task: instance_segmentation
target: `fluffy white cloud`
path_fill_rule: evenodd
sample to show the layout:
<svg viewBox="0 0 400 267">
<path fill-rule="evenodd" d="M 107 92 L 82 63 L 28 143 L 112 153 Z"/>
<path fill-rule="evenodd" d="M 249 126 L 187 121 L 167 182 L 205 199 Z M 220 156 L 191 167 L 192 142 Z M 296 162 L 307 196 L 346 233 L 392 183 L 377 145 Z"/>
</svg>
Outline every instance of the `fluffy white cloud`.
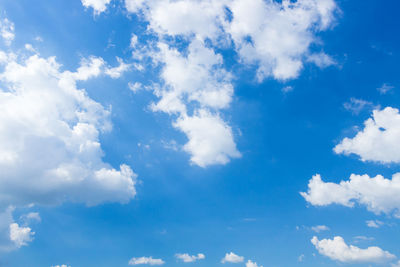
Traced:
<svg viewBox="0 0 400 267">
<path fill-rule="evenodd" d="M 382 110 L 374 110 L 371 118 L 370 118 L 364 122 L 364 129 L 358 132 L 354 138 L 345 138 L 333 149 L 336 153 L 345 155 L 354 154 L 359 155 L 362 161 L 374 161 L 384 163 L 400 163 L 400 142 L 397 141 L 400 139 L 400 118 L 399 109 L 388 107 Z"/>
<path fill-rule="evenodd" d="M 227 25 L 227 31 L 231 36 L 235 44 L 235 46 L 241 58 L 244 62 L 258 65 L 258 79 L 262 80 L 267 77 L 272 76 L 277 79 L 284 80 L 297 77 L 303 66 L 304 57 L 308 55 L 310 45 L 316 42 L 315 32 L 327 29 L 332 23 L 334 18 L 333 14 L 336 9 L 335 1 L 331 0 L 300 0 L 295 2 L 287 1 L 278 2 L 274 1 L 255 0 L 250 2 L 245 0 L 234 0 L 229 2 L 228 6 L 232 13 L 233 20 Z M 308 60 L 313 62 L 323 67 L 334 63 L 326 54 L 316 54 L 308 56 Z"/>
<path fill-rule="evenodd" d="M 335 260 L 342 262 L 349 263 L 379 263 L 388 261 L 392 260 L 396 258 L 394 255 L 375 246 L 364 249 L 351 245 L 347 245 L 342 237 L 337 236 L 332 239 L 326 239 L 318 240 L 318 238 L 314 236 L 311 240 L 312 244 L 315 246 L 319 253 L 330 258 L 330 259 Z"/>
<path fill-rule="evenodd" d="M 103 62 L 100 58 L 91 58 L 83 62 L 76 72 L 60 71 L 60 66 L 53 57 L 46 59 L 35 55 L 20 63 L 14 60 L 8 62 L 0 76 L 3 86 L 0 90 L 0 205 L 26 205 L 31 203 L 46 204 L 58 204 L 64 201 L 83 202 L 89 205 L 94 205 L 102 202 L 113 201 L 126 203 L 135 196 L 135 175 L 129 166 L 121 165 L 118 171 L 102 161 L 103 153 L 100 146 L 99 135 L 102 131 L 110 130 L 109 111 L 88 97 L 85 91 L 77 88 L 76 81 L 98 76 Z"/>
<path fill-rule="evenodd" d="M 154 259 L 151 257 L 142 257 L 138 258 L 133 258 L 129 261 L 129 265 L 138 265 L 142 264 L 155 265 L 163 265 L 165 262 L 161 259 Z"/>
<path fill-rule="evenodd" d="M 13 223 L 9 225 L 10 229 L 10 240 L 15 244 L 17 248 L 20 248 L 21 246 L 25 246 L 30 242 L 33 240 L 34 232 L 32 232 L 30 227 L 20 227 L 17 223 Z"/>
<path fill-rule="evenodd" d="M 233 140 L 233 135 L 230 127 L 217 115 L 213 115 L 205 110 L 200 110 L 194 116 L 184 116 L 178 119 L 174 124 L 174 126 L 184 132 L 189 137 L 189 142 L 184 145 L 184 150 L 191 154 L 191 161 L 196 164 L 202 167 L 213 164 L 226 164 L 230 158 L 236 158 L 242 155 L 237 151 L 236 146 Z"/>
<path fill-rule="evenodd" d="M 302 192 L 301 195 L 311 204 L 317 206 L 324 206 L 332 204 L 337 204 L 349 207 L 353 207 L 355 203 L 366 206 L 367 209 L 377 214 L 384 213 L 389 214 L 393 212 L 395 217 L 400 217 L 400 172 L 393 175 L 391 180 L 387 179 L 380 175 L 371 178 L 367 175 L 358 175 L 352 174 L 349 181 L 341 181 L 339 184 L 322 181 L 321 176 L 317 175 L 313 176 L 308 185 L 308 192 Z"/>
<path fill-rule="evenodd" d="M 14 23 L 10 21 L 6 18 L 2 19 L 0 17 L 0 35 L 6 45 L 11 45 L 11 43 L 14 39 L 15 38 L 15 34 L 14 32 L 15 28 Z"/>
<path fill-rule="evenodd" d="M 232 252 L 228 253 L 226 253 L 226 254 L 222 260 L 221 259 L 221 263 L 240 263 L 244 261 L 244 257 L 243 256 L 239 256 Z"/>
<path fill-rule="evenodd" d="M 205 255 L 201 253 L 200 253 L 196 255 L 190 255 L 186 253 L 182 254 L 179 254 L 179 253 L 175 255 L 176 258 L 186 263 L 192 262 L 196 262 L 194 261 L 205 259 Z"/>
<path fill-rule="evenodd" d="M 103 12 L 107 9 L 107 5 L 112 1 L 110 0 L 81 0 L 83 6 L 84 6 L 87 8 L 92 7 L 95 13 L 95 14 L 99 14 Z"/>
<path fill-rule="evenodd" d="M 261 265 L 257 265 L 257 263 L 255 262 L 250 261 L 252 260 L 248 260 L 246 263 L 246 267 L 264 267 Z"/>
<path fill-rule="evenodd" d="M 316 225 L 318 226 L 313 226 L 312 225 L 311 230 L 317 233 L 324 231 L 326 231 L 330 230 L 329 227 L 328 227 L 325 225 Z"/>
<path fill-rule="evenodd" d="M 220 117 L 215 111 L 228 107 L 231 101 L 233 93 L 233 87 L 230 82 L 230 75 L 221 67 L 222 58 L 211 49 L 206 47 L 202 41 L 193 41 L 188 48 L 188 52 L 186 56 L 162 43 L 158 45 L 160 52 L 152 57 L 165 65 L 160 73 L 165 85 L 155 89 L 155 94 L 161 99 L 152 105 L 153 111 L 162 111 L 171 114 L 179 114 L 178 119 L 172 124 L 186 134 L 189 140 L 183 149 L 191 154 L 191 162 L 203 167 L 214 164 L 225 164 L 232 158 L 241 157 L 236 147 L 231 129 Z M 188 105 L 194 105 L 194 115 L 187 115 Z"/>
</svg>

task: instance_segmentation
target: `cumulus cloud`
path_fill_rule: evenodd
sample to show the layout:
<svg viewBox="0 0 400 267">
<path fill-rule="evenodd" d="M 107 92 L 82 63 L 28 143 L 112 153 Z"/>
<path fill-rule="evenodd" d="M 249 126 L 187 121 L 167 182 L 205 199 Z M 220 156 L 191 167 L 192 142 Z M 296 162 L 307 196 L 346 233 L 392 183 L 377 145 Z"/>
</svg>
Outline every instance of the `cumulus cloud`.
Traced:
<svg viewBox="0 0 400 267">
<path fill-rule="evenodd" d="M 1 19 L 0 17 L 0 35 L 6 45 L 10 46 L 15 37 L 15 33 L 14 32 L 15 28 L 14 23 L 7 19 L 8 18 Z"/>
<path fill-rule="evenodd" d="M 308 185 L 308 192 L 302 192 L 301 194 L 305 199 L 309 203 L 316 206 L 324 206 L 333 204 L 337 204 L 349 207 L 353 207 L 357 203 L 361 205 L 365 205 L 369 211 L 379 214 L 383 213 L 388 214 L 393 213 L 395 217 L 400 217 L 400 172 L 393 175 L 392 179 L 387 179 L 380 175 L 371 178 L 367 175 L 359 175 L 351 174 L 349 181 L 342 181 L 338 184 L 329 182 L 324 182 L 318 174 L 313 176 Z"/>
<path fill-rule="evenodd" d="M 152 265 L 163 265 L 165 262 L 161 259 L 154 259 L 151 257 L 142 257 L 138 258 L 133 258 L 129 261 L 129 265 L 139 265 L 143 264 Z"/>
<path fill-rule="evenodd" d="M 107 9 L 107 5 L 112 1 L 110 0 L 81 0 L 83 6 L 84 6 L 87 8 L 91 7 L 92 8 L 93 8 L 95 14 L 99 14 L 103 12 Z"/>
<path fill-rule="evenodd" d="M 318 251 L 321 254 L 330 258 L 330 259 L 346 263 L 380 263 L 390 261 L 396 258 L 394 255 L 375 246 L 364 249 L 351 245 L 347 245 L 342 237 L 337 236 L 332 239 L 325 239 L 319 240 L 315 235 L 311 240 L 312 243 Z"/>
<path fill-rule="evenodd" d="M 155 111 L 161 111 L 171 114 L 178 114 L 178 119 L 172 124 L 178 129 L 185 133 L 190 141 L 183 147 L 185 151 L 191 154 L 191 162 L 203 167 L 214 164 L 225 164 L 232 158 L 241 157 L 237 149 L 231 129 L 215 111 L 228 107 L 231 101 L 233 93 L 233 87 L 230 81 L 230 75 L 221 67 L 222 58 L 211 49 L 207 48 L 202 41 L 191 42 L 188 48 L 188 54 L 185 56 L 175 49 L 171 49 L 165 43 L 159 43 L 158 47 L 160 51 L 153 57 L 164 64 L 161 74 L 165 86 L 155 89 L 155 94 L 161 99 L 151 107 Z M 190 103 L 196 106 L 193 115 L 188 115 L 187 107 Z"/>
<path fill-rule="evenodd" d="M 118 170 L 102 161 L 103 152 L 99 140 L 100 133 L 112 129 L 109 117 L 110 111 L 87 96 L 84 90 L 77 88 L 76 81 L 88 79 L 100 75 L 100 67 L 103 63 L 102 59 L 96 58 L 85 59 L 76 72 L 62 71 L 54 57 L 44 58 L 34 55 L 20 63 L 14 60 L 7 63 L 0 77 L 4 85 L 0 90 L 0 204 L 7 205 L 26 205 L 32 203 L 49 205 L 58 204 L 64 201 L 82 202 L 91 205 L 109 201 L 127 202 L 136 195 L 135 182 L 136 176 L 129 166 L 122 164 Z"/>
<path fill-rule="evenodd" d="M 232 21 L 228 24 L 227 29 L 234 42 L 237 51 L 244 62 L 258 65 L 257 77 L 260 81 L 270 76 L 280 80 L 284 80 L 297 77 L 303 66 L 303 61 L 308 53 L 310 45 L 316 42 L 315 32 L 327 29 L 333 22 L 334 18 L 333 14 L 337 7 L 333 0 L 325 0 L 321 1 L 309 0 L 300 0 L 295 2 L 283 1 L 282 2 L 257 0 L 249 2 L 245 0 L 235 0 L 229 2 L 229 7 L 232 13 Z M 316 54 L 308 57 L 309 61 L 313 62 L 322 67 L 333 64 L 333 60 L 328 56 L 324 54 Z"/>
<path fill-rule="evenodd" d="M 235 253 L 231 252 L 230 253 L 226 253 L 226 254 L 222 260 L 221 259 L 221 263 L 240 263 L 244 261 L 244 257 L 236 255 Z"/>
<path fill-rule="evenodd" d="M 175 255 L 176 258 L 186 263 L 192 262 L 196 262 L 194 261 L 205 259 L 205 255 L 201 253 L 200 253 L 196 255 L 190 255 L 186 253 L 182 254 L 179 254 L 179 253 Z"/>
<path fill-rule="evenodd" d="M 335 152 L 339 154 L 343 154 L 347 155 L 352 154 L 358 155 L 362 161 L 373 161 L 383 163 L 400 163 L 400 142 L 397 141 L 400 139 L 400 118 L 399 109 L 388 107 L 382 110 L 374 110 L 371 118 L 370 118 L 364 122 L 364 129 L 358 132 L 354 138 L 344 138 L 334 149 Z"/>
<path fill-rule="evenodd" d="M 174 126 L 184 132 L 189 137 L 189 142 L 184 145 L 184 150 L 191 154 L 191 161 L 196 164 L 202 167 L 213 164 L 226 164 L 230 158 L 236 158 L 242 155 L 237 151 L 236 146 L 233 140 L 233 135 L 231 129 L 218 115 L 214 115 L 205 110 L 199 110 L 194 116 L 183 116 L 174 123 Z"/>
<path fill-rule="evenodd" d="M 257 265 L 257 263 L 255 262 L 250 261 L 252 260 L 248 260 L 246 263 L 246 267 L 264 267 L 261 265 Z"/>
<path fill-rule="evenodd" d="M 15 244 L 17 248 L 20 248 L 21 246 L 25 246 L 30 242 L 33 240 L 34 232 L 32 232 L 30 227 L 20 227 L 17 223 L 13 223 L 9 225 L 10 229 L 10 240 Z"/>
</svg>

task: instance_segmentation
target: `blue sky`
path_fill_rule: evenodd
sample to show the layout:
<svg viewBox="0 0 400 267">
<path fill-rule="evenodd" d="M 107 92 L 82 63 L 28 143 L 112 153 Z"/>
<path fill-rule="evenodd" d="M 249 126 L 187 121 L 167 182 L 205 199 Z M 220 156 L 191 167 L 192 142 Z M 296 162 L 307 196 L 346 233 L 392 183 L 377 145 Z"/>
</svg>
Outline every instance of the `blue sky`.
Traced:
<svg viewBox="0 0 400 267">
<path fill-rule="evenodd" d="M 400 252 L 398 244 L 400 209 L 400 131 L 398 62 L 400 57 L 397 11 L 400 5 L 397 1 L 300 0 L 296 1 L 236 0 L 178 0 L 174 1 L 98 0 L 20 1 L 0 0 L 0 203 L 0 266 L 129 266 L 133 265 L 282 267 L 291 266 L 400 266 Z"/>
</svg>

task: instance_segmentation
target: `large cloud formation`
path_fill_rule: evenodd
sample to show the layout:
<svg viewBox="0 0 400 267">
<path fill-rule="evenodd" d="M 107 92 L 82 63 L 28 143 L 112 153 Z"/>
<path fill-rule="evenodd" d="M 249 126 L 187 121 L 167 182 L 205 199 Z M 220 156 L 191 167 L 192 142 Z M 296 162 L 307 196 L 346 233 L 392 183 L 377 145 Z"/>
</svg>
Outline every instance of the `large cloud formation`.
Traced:
<svg viewBox="0 0 400 267">
<path fill-rule="evenodd" d="M 191 155 L 191 162 L 203 167 L 214 164 L 224 164 L 241 155 L 236 146 L 232 130 L 219 113 L 230 106 L 233 96 L 233 74 L 226 70 L 223 55 L 216 51 L 227 48 L 232 49 L 237 53 L 238 62 L 248 66 L 254 66 L 257 70 L 256 75 L 259 81 L 270 77 L 283 81 L 297 77 L 305 62 L 313 62 L 322 68 L 335 63 L 329 56 L 320 51 L 315 53 L 310 50 L 310 46 L 317 43 L 316 33 L 328 29 L 334 21 L 334 13 L 337 8 L 334 0 L 300 0 L 296 2 L 284 1 L 280 3 L 276 1 L 212 0 L 201 1 L 195 0 L 162 1 L 156 0 L 144 1 L 125 0 L 126 9 L 148 23 L 148 33 L 156 37 L 156 41 L 140 51 L 147 51 L 150 58 L 161 67 L 160 76 L 160 84 L 153 90 L 159 101 L 152 105 L 154 111 L 163 111 L 177 118 L 173 125 L 187 135 L 188 142 L 183 149 Z M 202 135 L 206 130 L 198 131 L 198 125 L 189 121 L 196 121 L 206 129 L 213 129 L 212 134 Z M 144 54 L 134 50 L 135 57 L 142 58 Z M 217 146 L 219 140 L 226 140 L 223 144 Z M 182 127 L 182 121 L 187 121 L 186 128 Z"/>
<path fill-rule="evenodd" d="M 79 68 L 73 72 L 64 70 L 54 57 L 43 58 L 36 54 L 27 57 L 23 52 L 0 51 L 0 251 L 7 251 L 25 246 L 34 239 L 34 233 L 28 224 L 33 221 L 40 221 L 39 213 L 31 213 L 24 215 L 16 222 L 12 215 L 14 209 L 20 207 L 31 207 L 36 204 L 43 205 L 57 205 L 66 201 L 84 203 L 89 206 L 107 202 L 115 202 L 126 203 L 136 195 L 135 185 L 137 176 L 128 165 L 123 164 L 117 169 L 102 161 L 103 153 L 99 139 L 100 134 L 111 130 L 110 111 L 90 98 L 83 89 L 79 89 L 77 83 L 104 74 L 116 79 L 130 67 L 121 61 L 119 66 L 112 68 L 106 65 L 102 58 L 94 57 L 83 59 Z M 11 42 L 13 38 L 2 29 L 2 38 Z M 13 24 L 7 20 L 8 25 Z M 14 29 L 9 25 L 8 29 Z"/>
</svg>

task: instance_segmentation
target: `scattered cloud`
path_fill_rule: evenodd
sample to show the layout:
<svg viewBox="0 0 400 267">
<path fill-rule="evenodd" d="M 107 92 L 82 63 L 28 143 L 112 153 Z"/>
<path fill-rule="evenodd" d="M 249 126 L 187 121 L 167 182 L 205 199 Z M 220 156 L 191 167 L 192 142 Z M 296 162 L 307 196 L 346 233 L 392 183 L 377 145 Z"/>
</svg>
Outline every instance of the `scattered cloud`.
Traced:
<svg viewBox="0 0 400 267">
<path fill-rule="evenodd" d="M 163 265 L 165 262 L 161 259 L 154 259 L 151 257 L 142 257 L 138 258 L 133 258 L 129 261 L 129 265 L 139 265 L 143 264 L 152 265 Z"/>
<path fill-rule="evenodd" d="M 291 86 L 286 86 L 282 88 L 282 92 L 284 93 L 288 93 L 292 91 L 293 91 L 294 88 Z"/>
<path fill-rule="evenodd" d="M 196 262 L 194 261 L 205 259 L 205 255 L 201 253 L 200 253 L 196 255 L 190 255 L 186 253 L 182 254 L 179 254 L 179 253 L 175 255 L 176 258 L 186 263 L 192 262 Z"/>
<path fill-rule="evenodd" d="M 337 204 L 352 208 L 356 203 L 366 206 L 368 210 L 378 214 L 383 213 L 388 214 L 393 213 L 395 217 L 400 217 L 400 172 L 393 175 L 391 180 L 387 179 L 380 175 L 371 178 L 367 175 L 358 175 L 352 174 L 349 181 L 341 181 L 339 184 L 322 181 L 321 176 L 318 174 L 313 176 L 308 185 L 308 193 L 302 192 L 301 194 L 305 199 L 309 203 L 316 206 L 324 206 L 333 204 Z"/>
<path fill-rule="evenodd" d="M 305 257 L 304 253 L 303 255 L 302 253 L 298 258 L 298 262 L 303 262 Z"/>
<path fill-rule="evenodd" d="M 231 252 L 230 253 L 226 253 L 225 257 L 221 260 L 221 263 L 240 263 L 244 261 L 244 257 L 236 255 L 235 253 Z"/>
<path fill-rule="evenodd" d="M 375 246 L 364 249 L 351 245 L 347 245 L 342 237 L 337 236 L 332 239 L 324 239 L 320 240 L 315 236 L 310 240 L 320 254 L 328 257 L 333 260 L 339 261 L 345 263 L 380 263 L 390 261 L 396 258 L 394 255 Z"/>
<path fill-rule="evenodd" d="M 368 110 L 373 109 L 374 107 L 373 103 L 371 102 L 360 99 L 354 98 L 350 98 L 350 101 L 343 104 L 343 107 L 347 110 L 351 112 L 355 115 L 361 114 L 360 113 L 360 112 L 367 109 Z"/>
<path fill-rule="evenodd" d="M 15 37 L 15 32 L 14 34 L 15 28 L 14 23 L 7 19 L 8 18 L 1 19 L 0 17 L 0 37 L 3 39 L 4 43 L 8 46 L 10 46 Z"/>
<path fill-rule="evenodd" d="M 317 233 L 324 231 L 327 231 L 331 229 L 325 225 L 316 225 L 318 226 L 313 226 L 312 225 L 311 230 Z"/>
<path fill-rule="evenodd" d="M 328 55 L 322 52 L 321 53 L 313 54 L 312 54 L 307 57 L 307 61 L 310 62 L 314 63 L 316 65 L 320 68 L 325 68 L 336 64 L 336 61 L 334 60 Z"/>
<path fill-rule="evenodd" d="M 124 72 L 126 72 L 131 69 L 129 68 L 133 65 L 124 63 L 124 62 L 121 58 L 117 57 L 117 60 L 120 66 L 108 68 L 105 69 L 105 74 L 109 76 L 114 79 L 120 78 Z"/>
<path fill-rule="evenodd" d="M 385 83 L 380 87 L 376 89 L 382 94 L 385 94 L 393 90 L 395 87 L 389 84 Z"/>
<path fill-rule="evenodd" d="M 367 221 L 366 222 L 367 226 L 371 228 L 379 228 L 385 224 L 381 221 L 377 220 L 369 220 Z"/>
</svg>

